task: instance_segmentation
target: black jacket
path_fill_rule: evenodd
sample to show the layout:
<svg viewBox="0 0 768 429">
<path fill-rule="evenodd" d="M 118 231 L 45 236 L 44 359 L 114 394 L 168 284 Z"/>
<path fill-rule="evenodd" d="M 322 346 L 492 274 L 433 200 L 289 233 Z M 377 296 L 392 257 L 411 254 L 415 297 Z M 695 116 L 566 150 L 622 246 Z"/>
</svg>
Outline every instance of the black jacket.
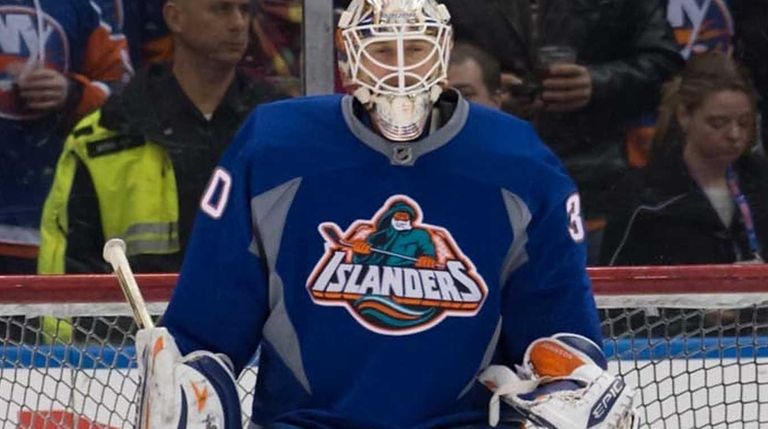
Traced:
<svg viewBox="0 0 768 429">
<path fill-rule="evenodd" d="M 504 69 L 530 80 L 534 79 L 534 55 L 536 45 L 569 45 L 577 50 L 579 63 L 588 67 L 593 81 L 593 96 L 590 104 L 580 111 L 562 114 L 545 113 L 536 121 L 537 129 L 542 138 L 560 157 L 581 188 L 587 212 L 602 212 L 601 193 L 626 171 L 624 147 L 627 122 L 646 112 L 656 110 L 662 84 L 684 65 L 666 15 L 666 0 L 539 0 L 540 13 L 536 25 L 531 22 L 529 0 L 442 0 L 451 11 L 457 36 L 477 43 L 501 59 Z M 531 28 L 537 28 L 538 38 L 530 39 Z"/>
<path fill-rule="evenodd" d="M 657 163 L 632 172 L 616 186 L 611 195 L 611 208 L 601 250 L 601 265 L 670 265 L 728 263 L 754 259 L 749 246 L 742 217 L 737 208 L 730 226 L 726 227 L 697 183 L 691 178 L 681 157 Z M 755 222 L 755 229 L 763 251 L 763 260 L 768 255 L 765 251 L 768 241 L 768 164 L 762 157 L 748 156 L 739 160 L 736 165 L 741 190 L 747 199 Z"/>
<path fill-rule="evenodd" d="M 762 142 L 765 148 L 768 149 L 768 61 L 765 60 L 768 56 L 768 1 L 754 0 L 733 0 L 732 6 L 735 30 L 736 50 L 735 55 L 743 65 L 749 69 L 760 96 L 760 109 L 763 116 L 762 126 Z"/>
<path fill-rule="evenodd" d="M 173 164 L 179 200 L 179 236 L 182 251 L 187 243 L 201 195 L 217 162 L 245 118 L 257 104 L 283 97 L 268 85 L 254 82 L 238 74 L 210 121 L 206 120 L 183 91 L 167 65 L 152 65 L 135 76 L 120 96 L 109 99 L 102 109 L 101 126 L 127 136 L 131 136 L 160 144 L 167 150 Z M 91 178 L 86 168 L 81 163 L 77 168 L 68 206 L 69 226 L 65 268 L 68 273 L 109 271 L 100 256 L 104 241 L 98 203 Z M 138 255 L 130 258 L 135 272 L 176 272 L 180 267 L 184 251 L 169 255 Z"/>
<path fill-rule="evenodd" d="M 511 0 L 437 0 L 441 3 L 445 4 L 451 14 L 451 21 L 454 29 L 455 39 L 463 41 L 468 41 L 480 47 L 497 58 L 503 71 L 521 75 L 531 73 L 533 69 L 531 45 L 532 41 L 530 15 L 531 11 L 529 0 L 521 1 Z"/>
</svg>

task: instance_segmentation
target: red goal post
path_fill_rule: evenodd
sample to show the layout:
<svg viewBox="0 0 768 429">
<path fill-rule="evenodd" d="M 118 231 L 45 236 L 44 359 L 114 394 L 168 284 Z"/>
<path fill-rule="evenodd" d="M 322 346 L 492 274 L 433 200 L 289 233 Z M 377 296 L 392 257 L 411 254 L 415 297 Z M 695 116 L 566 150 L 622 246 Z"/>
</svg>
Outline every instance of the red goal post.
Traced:
<svg viewBox="0 0 768 429">
<path fill-rule="evenodd" d="M 768 266 L 754 265 L 712 266 L 593 268 L 589 269 L 602 321 L 606 352 L 610 358 L 612 370 L 622 374 L 637 388 L 645 428 L 768 428 Z M 134 326 L 129 319 L 131 312 L 113 275 L 73 275 L 69 276 L 0 276 L 0 427 L 9 429 L 112 428 L 132 427 L 137 380 L 133 344 Z M 161 314 L 176 282 L 176 274 L 136 276 L 152 314 Z M 40 325 L 38 316 L 54 316 L 76 321 L 74 338 L 58 338 Z M 245 412 L 250 409 L 250 390 L 256 376 L 256 368 L 250 368 L 240 380 Z"/>
</svg>

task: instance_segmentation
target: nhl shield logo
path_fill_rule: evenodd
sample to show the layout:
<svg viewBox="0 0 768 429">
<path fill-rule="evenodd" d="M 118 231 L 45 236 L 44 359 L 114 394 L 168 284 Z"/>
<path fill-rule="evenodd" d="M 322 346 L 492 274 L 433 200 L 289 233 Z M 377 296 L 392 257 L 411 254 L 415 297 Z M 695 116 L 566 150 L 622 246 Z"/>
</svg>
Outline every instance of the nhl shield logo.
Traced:
<svg viewBox="0 0 768 429">
<path fill-rule="evenodd" d="M 474 265 L 461 251 L 449 232 L 443 228 L 424 223 L 422 210 L 415 201 L 405 195 L 397 195 L 389 198 L 372 219 L 354 221 L 344 232 L 336 223 L 326 222 L 319 225 L 318 230 L 326 242 L 326 253 L 316 265 L 307 283 L 307 290 L 317 305 L 345 307 L 356 320 L 369 330 L 385 335 L 408 335 L 424 331 L 437 325 L 447 317 L 472 317 L 480 311 L 488 292 L 485 281 L 477 272 Z"/>
</svg>

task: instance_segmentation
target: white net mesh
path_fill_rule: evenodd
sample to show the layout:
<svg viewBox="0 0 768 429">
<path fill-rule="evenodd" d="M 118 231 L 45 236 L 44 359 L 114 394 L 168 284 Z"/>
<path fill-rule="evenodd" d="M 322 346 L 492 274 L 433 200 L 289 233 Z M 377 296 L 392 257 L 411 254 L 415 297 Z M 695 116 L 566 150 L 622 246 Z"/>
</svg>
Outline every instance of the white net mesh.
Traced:
<svg viewBox="0 0 768 429">
<path fill-rule="evenodd" d="M 668 308 L 630 308 L 601 310 L 604 335 L 604 348 L 611 357 L 611 370 L 623 375 L 628 383 L 637 387 L 645 428 L 768 428 L 768 307 L 756 304 L 750 307 L 713 310 Z"/>
<path fill-rule="evenodd" d="M 0 315 L 0 336 L 3 346 L 0 355 L 0 428 L 48 429 L 115 428 L 133 428 L 136 409 L 136 395 L 139 379 L 136 367 L 134 346 L 136 325 L 129 316 L 93 316 L 62 319 Z M 246 369 L 239 380 L 243 401 L 249 403 L 257 369 L 255 365 Z M 249 410 L 251 405 L 245 404 L 243 410 Z"/>
<path fill-rule="evenodd" d="M 722 281 L 714 281 L 705 293 L 635 294 L 649 284 L 635 279 L 621 279 L 622 288 L 606 291 L 605 281 L 598 278 L 596 284 L 604 337 L 604 346 L 613 370 L 625 376 L 629 384 L 637 386 L 644 428 L 768 428 L 768 294 L 718 291 Z M 138 375 L 135 370 L 134 337 L 136 328 L 127 305 L 118 303 L 121 298 L 113 278 L 98 277 L 85 282 L 84 287 L 42 302 L 27 295 L 10 297 L 0 277 L 0 428 L 50 429 L 57 428 L 133 428 Z M 251 366 L 240 379 L 244 412 L 250 410 L 251 394 L 256 376 L 256 366 Z M 155 280 L 164 291 L 149 301 L 168 295 L 173 278 Z M 156 302 L 151 305 L 151 314 L 162 314 L 164 304 Z M 692 280 L 676 280 L 679 289 Z M 767 270 L 760 286 L 767 290 Z M 41 318 L 46 313 L 60 318 Z M 100 290 L 110 293 L 93 293 Z"/>
</svg>

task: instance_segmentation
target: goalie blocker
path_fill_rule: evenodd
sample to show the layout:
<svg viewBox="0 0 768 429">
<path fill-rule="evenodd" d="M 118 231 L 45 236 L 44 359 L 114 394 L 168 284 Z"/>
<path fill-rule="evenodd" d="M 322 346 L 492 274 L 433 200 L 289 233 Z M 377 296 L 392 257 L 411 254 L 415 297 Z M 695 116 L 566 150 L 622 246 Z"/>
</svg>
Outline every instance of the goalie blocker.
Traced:
<svg viewBox="0 0 768 429">
<path fill-rule="evenodd" d="M 141 329 L 137 334 L 137 349 L 139 353 L 139 368 L 142 375 L 140 406 L 137 416 L 137 429 L 242 429 L 240 402 L 231 365 L 225 356 L 203 351 L 195 352 L 182 357 L 173 338 L 165 328 Z"/>
<path fill-rule="evenodd" d="M 626 385 L 621 378 L 611 375 L 607 370 L 607 361 L 600 347 L 587 338 L 573 334 L 562 333 L 534 341 L 526 351 L 523 363 L 515 372 L 504 366 L 490 366 L 480 374 L 479 381 L 494 392 L 489 407 L 489 423 L 495 427 L 500 419 L 500 398 L 524 418 L 526 429 L 636 429 L 639 425 L 639 417 L 635 414 L 634 389 Z"/>
</svg>

